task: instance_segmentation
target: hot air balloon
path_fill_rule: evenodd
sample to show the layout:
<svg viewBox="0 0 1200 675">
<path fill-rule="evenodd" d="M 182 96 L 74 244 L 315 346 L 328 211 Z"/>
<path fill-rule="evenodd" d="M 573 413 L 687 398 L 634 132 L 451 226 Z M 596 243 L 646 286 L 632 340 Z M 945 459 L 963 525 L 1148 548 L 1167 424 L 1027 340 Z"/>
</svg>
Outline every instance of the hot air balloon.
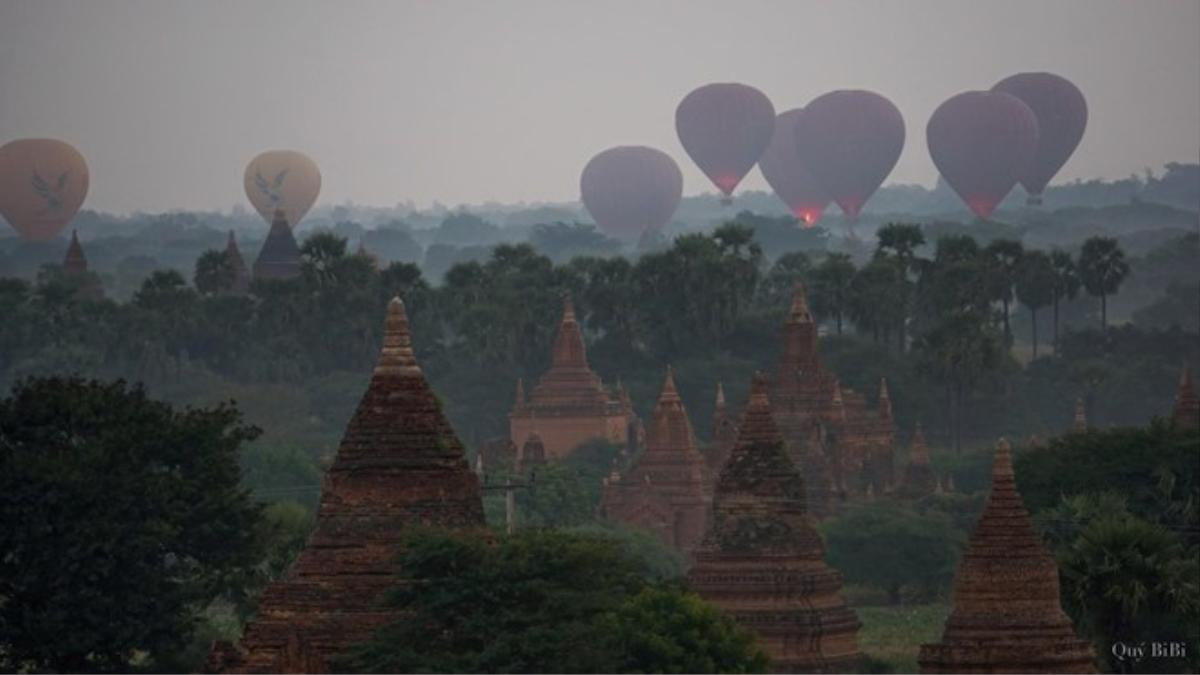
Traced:
<svg viewBox="0 0 1200 675">
<path fill-rule="evenodd" d="M 648 231 L 658 229 L 667 223 L 675 212 L 682 195 L 682 175 L 676 162 L 668 155 L 656 149 L 642 146 L 621 146 L 608 149 L 594 156 L 583 169 L 580 180 L 581 197 L 585 207 L 602 230 L 611 235 L 624 240 L 634 240 Z"/>
<path fill-rule="evenodd" d="M 905 139 L 905 125 L 899 110 L 886 98 L 876 93 L 860 90 L 840 90 L 821 95 L 805 106 L 803 115 L 798 117 L 795 130 L 797 150 L 818 181 L 851 220 L 856 219 L 865 203 L 893 169 L 900 155 Z"/>
<path fill-rule="evenodd" d="M 0 147 L 0 212 L 24 239 L 41 240 L 51 239 L 58 235 L 79 210 L 87 194 L 89 186 L 89 171 L 83 156 L 70 144 L 54 139 L 23 139 L 13 141 Z"/>
<path fill-rule="evenodd" d="M 927 125 L 927 141 L 931 157 L 943 177 L 978 217 L 986 219 L 1016 184 L 1022 172 L 1036 152 L 1038 140 L 1038 123 L 1033 111 L 1018 98 L 999 92 L 969 91 L 957 95 L 942 103 L 934 112 Z"/>
<path fill-rule="evenodd" d="M 682 144 L 688 154 L 724 195 L 722 203 L 729 204 L 734 189 L 755 164 L 770 143 L 775 124 L 775 112 L 770 100 L 761 92 L 753 87 L 736 83 L 716 83 L 703 86 L 690 92 L 679 104 L 676 111 L 676 130 Z"/>
<path fill-rule="evenodd" d="M 779 197 L 784 201 L 795 216 L 807 227 L 814 225 L 820 218 L 826 206 L 831 200 L 824 188 L 817 180 L 798 152 L 795 140 L 795 127 L 798 117 L 803 113 L 803 109 L 792 109 L 776 116 L 775 130 L 770 144 L 759 160 L 759 167 L 765 179 Z"/>
<path fill-rule="evenodd" d="M 302 153 L 290 150 L 277 150 L 261 153 L 249 162 L 244 175 L 244 189 L 250 202 L 267 223 L 272 223 L 277 210 L 281 211 L 288 224 L 294 227 L 303 217 L 316 201 L 321 185 L 321 174 L 314 161 Z"/>
<path fill-rule="evenodd" d="M 1088 113 L 1086 102 L 1081 91 L 1070 81 L 1057 75 L 1043 73 L 1021 73 L 1007 78 L 996 84 L 992 90 L 1009 94 L 1021 99 L 1035 114 L 1038 124 L 1038 144 L 1034 157 L 1021 173 L 1019 181 L 1029 194 L 1028 204 L 1041 204 L 1044 189 L 1073 153 L 1081 140 L 1087 123 Z"/>
</svg>

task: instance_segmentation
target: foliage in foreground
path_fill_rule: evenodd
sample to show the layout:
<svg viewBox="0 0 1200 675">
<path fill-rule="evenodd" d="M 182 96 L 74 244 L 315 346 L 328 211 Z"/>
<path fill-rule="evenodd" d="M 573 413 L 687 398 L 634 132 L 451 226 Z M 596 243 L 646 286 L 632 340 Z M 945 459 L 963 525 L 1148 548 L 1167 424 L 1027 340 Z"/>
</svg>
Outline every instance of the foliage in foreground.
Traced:
<svg viewBox="0 0 1200 675">
<path fill-rule="evenodd" d="M 22 380 L 0 404 L 0 597 L 0 670 L 81 672 L 128 671 L 139 665 L 170 670 L 173 656 L 183 650 L 197 622 L 197 609 L 245 580 L 259 558 L 259 510 L 239 486 L 238 450 L 259 432 L 242 424 L 239 411 L 229 405 L 180 411 L 148 398 L 142 388 L 70 377 Z"/>
<path fill-rule="evenodd" d="M 347 672 L 762 672 L 767 659 L 755 646 L 749 634 L 704 601 L 673 584 L 648 582 L 640 573 L 643 565 L 623 552 L 619 544 L 605 537 L 537 531 L 496 538 L 473 534 L 424 531 L 409 536 L 399 561 L 411 582 L 389 593 L 389 605 L 404 610 L 397 620 L 381 629 L 372 640 L 337 660 L 335 668 Z"/>
</svg>

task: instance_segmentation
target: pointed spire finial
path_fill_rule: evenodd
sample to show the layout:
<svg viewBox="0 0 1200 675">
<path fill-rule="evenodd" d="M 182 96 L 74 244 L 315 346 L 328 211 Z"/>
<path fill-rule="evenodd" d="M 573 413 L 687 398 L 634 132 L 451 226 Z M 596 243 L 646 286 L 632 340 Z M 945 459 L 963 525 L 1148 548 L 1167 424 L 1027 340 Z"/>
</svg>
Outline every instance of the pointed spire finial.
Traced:
<svg viewBox="0 0 1200 675">
<path fill-rule="evenodd" d="M 421 374 L 420 369 L 416 361 L 411 342 L 411 334 L 403 301 L 398 296 L 389 301 L 385 323 L 384 340 L 380 358 L 374 372 L 378 374 Z"/>
<path fill-rule="evenodd" d="M 1014 476 L 1011 446 L 1009 442 L 1005 437 L 1001 437 L 996 445 L 993 469 L 993 477 L 1002 476 Z"/>
<path fill-rule="evenodd" d="M 803 282 L 798 280 L 794 287 L 792 300 L 789 315 L 790 321 L 808 322 L 812 322 L 812 317 L 809 308 L 807 300 L 806 290 Z"/>
<path fill-rule="evenodd" d="M 666 372 L 659 399 L 659 401 L 670 401 L 679 400 L 679 394 L 674 379 L 672 366 L 668 363 Z"/>
<path fill-rule="evenodd" d="M 767 381 L 765 375 L 760 371 L 756 371 L 753 376 L 750 391 L 748 407 L 753 406 L 760 407 L 769 405 L 767 394 Z"/>
<path fill-rule="evenodd" d="M 574 311 L 573 301 L 570 293 L 565 292 L 562 294 L 563 306 L 563 315 L 562 320 L 563 322 L 572 321 L 576 321 L 575 310 Z"/>
<path fill-rule="evenodd" d="M 722 382 L 718 381 L 717 385 L 715 403 L 715 407 L 722 410 L 726 404 L 725 394 L 723 390 Z"/>
</svg>

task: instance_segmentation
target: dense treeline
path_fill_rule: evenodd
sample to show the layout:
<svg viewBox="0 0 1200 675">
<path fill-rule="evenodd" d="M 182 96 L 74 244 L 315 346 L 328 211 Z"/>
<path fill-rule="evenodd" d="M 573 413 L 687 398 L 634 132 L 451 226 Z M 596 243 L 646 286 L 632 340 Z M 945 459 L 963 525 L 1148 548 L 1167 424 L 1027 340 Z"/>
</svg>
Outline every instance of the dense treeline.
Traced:
<svg viewBox="0 0 1200 675">
<path fill-rule="evenodd" d="M 865 263 L 841 253 L 792 251 L 768 263 L 757 237 L 767 219 L 746 215 L 707 234 L 683 235 L 666 248 L 638 257 L 576 257 L 558 264 L 528 244 L 498 244 L 484 260 L 455 264 L 434 287 L 413 263 L 395 262 L 377 270 L 369 258 L 349 253 L 346 240 L 328 231 L 313 234 L 303 242 L 303 275 L 297 281 L 256 283 L 251 296 L 228 295 L 218 255 L 200 256 L 191 281 L 171 270 L 153 271 L 127 302 L 96 301 L 79 290 L 85 283 L 46 266 L 35 282 L 0 280 L 0 383 L 30 374 L 72 372 L 142 381 L 172 400 L 193 401 L 217 394 L 242 400 L 252 421 L 314 451 L 327 453 L 354 405 L 378 349 L 384 302 L 396 293 L 408 302 L 420 360 L 469 445 L 503 433 L 516 378 L 535 379 L 546 366 L 564 292 L 572 295 L 586 330 L 593 366 L 610 382 L 621 378 L 644 413 L 651 405 L 662 368 L 674 363 L 686 403 L 703 434 L 717 380 L 724 381 L 736 402 L 752 370 L 773 365 L 786 306 L 796 281 L 805 282 L 813 309 L 823 323 L 825 359 L 847 384 L 874 397 L 879 376 L 889 377 L 903 430 L 920 418 L 937 438 L 951 442 L 1007 435 L 1052 434 L 1067 425 L 1075 396 L 1084 396 L 1095 424 L 1137 424 L 1168 408 L 1178 365 L 1197 358 L 1193 327 L 1197 306 L 1168 294 L 1145 310 L 1155 331 L 1132 325 L 1111 326 L 1105 307 L 1140 275 L 1115 239 L 1092 238 L 1075 250 L 1030 251 L 1014 240 L 998 239 L 982 245 L 963 233 L 945 233 L 928 242 L 925 233 L 945 230 L 901 224 L 885 225 Z M 1188 235 L 1153 254 L 1159 271 L 1176 270 L 1180 288 L 1196 285 L 1178 266 L 1198 249 L 1196 236 Z"/>
</svg>

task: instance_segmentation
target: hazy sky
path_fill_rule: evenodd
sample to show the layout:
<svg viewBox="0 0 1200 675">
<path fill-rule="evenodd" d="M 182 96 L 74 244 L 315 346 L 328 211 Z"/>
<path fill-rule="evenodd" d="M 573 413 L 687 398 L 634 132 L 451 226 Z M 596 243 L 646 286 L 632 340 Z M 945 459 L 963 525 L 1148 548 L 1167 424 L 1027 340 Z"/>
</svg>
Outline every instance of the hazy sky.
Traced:
<svg viewBox="0 0 1200 675">
<path fill-rule="evenodd" d="M 902 110 L 909 131 L 904 154 L 888 182 L 933 182 L 935 172 L 925 147 L 924 124 L 939 102 L 965 89 L 985 89 L 1014 72 L 1045 69 L 1073 79 L 1088 99 L 1091 120 L 1082 144 L 1057 178 L 1120 177 L 1171 161 L 1196 161 L 1200 152 L 1200 4 L 1197 0 L 1012 2 L 922 1 L 885 2 L 601 1 L 403 2 L 0 0 L 0 142 L 23 137 L 58 137 L 78 145 L 92 168 L 91 208 L 116 211 L 221 208 L 244 202 L 242 172 L 246 161 L 263 149 L 292 148 L 311 154 L 323 171 L 322 203 L 416 204 L 577 199 L 579 171 L 593 154 L 613 145 L 646 143 L 675 156 L 685 174 L 685 194 L 712 189 L 681 148 L 673 128 L 675 105 L 690 89 L 711 81 L 740 81 L 762 89 L 781 112 L 834 88 L 869 88 L 887 96 Z M 743 187 L 765 187 L 756 169 Z"/>
</svg>

